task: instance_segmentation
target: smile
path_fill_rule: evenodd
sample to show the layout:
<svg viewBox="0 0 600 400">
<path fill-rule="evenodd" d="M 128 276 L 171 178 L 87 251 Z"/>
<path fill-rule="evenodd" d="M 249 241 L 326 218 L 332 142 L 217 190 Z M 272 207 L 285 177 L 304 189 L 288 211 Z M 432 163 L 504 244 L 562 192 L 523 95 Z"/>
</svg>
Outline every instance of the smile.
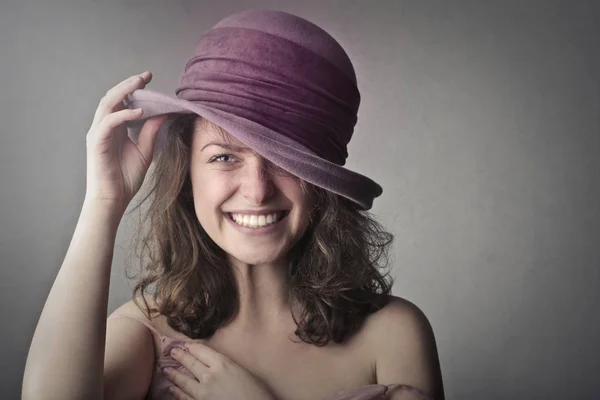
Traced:
<svg viewBox="0 0 600 400">
<path fill-rule="evenodd" d="M 248 224 L 241 224 L 239 218 L 237 223 L 231 213 L 224 213 L 226 219 L 232 223 L 237 229 L 243 233 L 252 234 L 263 234 L 272 232 L 278 229 L 287 218 L 290 211 L 286 210 L 279 213 L 278 214 L 275 222 L 268 222 L 264 216 L 261 218 L 252 218 L 252 219 L 245 217 L 243 221 Z M 258 225 L 261 223 L 265 225 Z"/>
</svg>

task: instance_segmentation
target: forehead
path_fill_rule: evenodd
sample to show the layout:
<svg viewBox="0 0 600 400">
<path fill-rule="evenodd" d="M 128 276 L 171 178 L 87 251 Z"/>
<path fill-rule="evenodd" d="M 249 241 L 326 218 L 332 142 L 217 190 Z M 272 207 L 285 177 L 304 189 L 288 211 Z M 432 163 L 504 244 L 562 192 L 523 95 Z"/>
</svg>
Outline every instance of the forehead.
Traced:
<svg viewBox="0 0 600 400">
<path fill-rule="evenodd" d="M 230 144 L 250 150 L 247 146 L 225 130 L 216 124 L 204 118 L 199 118 L 195 120 L 194 129 L 194 140 L 199 146 L 203 147 L 204 145 L 214 141 Z"/>
</svg>

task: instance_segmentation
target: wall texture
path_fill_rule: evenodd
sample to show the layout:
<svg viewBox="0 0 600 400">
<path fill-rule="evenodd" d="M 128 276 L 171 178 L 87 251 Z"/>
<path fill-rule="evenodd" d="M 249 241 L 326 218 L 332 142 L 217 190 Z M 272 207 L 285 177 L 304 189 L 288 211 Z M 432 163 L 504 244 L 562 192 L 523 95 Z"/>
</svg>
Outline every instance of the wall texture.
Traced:
<svg viewBox="0 0 600 400">
<path fill-rule="evenodd" d="M 0 398 L 19 399 L 25 359 L 36 323 L 73 234 L 85 191 L 85 137 L 98 102 L 106 90 L 127 76 L 149 69 L 155 76 L 148 88 L 172 94 L 198 36 L 226 15 L 248 8 L 272 8 L 295 13 L 321 25 L 345 47 L 355 66 L 363 99 L 347 166 L 376 179 L 385 189 L 372 210 L 396 236 L 393 258 L 394 293 L 415 302 L 429 318 L 437 337 L 447 399 L 593 399 L 600 390 L 600 324 L 597 307 L 600 303 L 600 88 L 599 3 L 594 1 L 313 1 L 180 1 L 2 0 L 0 7 L 0 297 L 2 321 L 0 325 Z M 113 265 L 109 312 L 130 298 L 123 262 L 134 219 L 130 215 L 120 225 Z"/>
</svg>

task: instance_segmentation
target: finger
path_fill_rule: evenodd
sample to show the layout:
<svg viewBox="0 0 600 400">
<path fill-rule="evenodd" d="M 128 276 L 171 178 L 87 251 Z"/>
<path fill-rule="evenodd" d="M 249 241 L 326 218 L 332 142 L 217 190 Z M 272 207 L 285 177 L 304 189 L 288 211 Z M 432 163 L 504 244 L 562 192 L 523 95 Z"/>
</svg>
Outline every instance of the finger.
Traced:
<svg viewBox="0 0 600 400">
<path fill-rule="evenodd" d="M 113 110 L 118 110 L 124 108 L 124 102 L 122 101 L 126 95 L 140 88 L 141 87 L 137 87 L 131 88 L 131 84 L 142 84 L 142 87 L 148 84 L 152 79 L 152 75 L 150 71 L 146 71 L 142 73 L 134 75 L 124 80 L 107 91 L 107 94 L 112 93 L 116 94 L 117 98 L 114 105 Z M 120 93 L 122 96 L 121 100 L 118 99 Z M 125 92 L 123 95 L 123 90 Z"/>
<path fill-rule="evenodd" d="M 124 109 L 108 115 L 104 118 L 100 122 L 96 127 L 96 129 L 92 129 L 92 133 L 86 136 L 86 140 L 92 137 L 99 138 L 97 139 L 104 137 L 110 133 L 114 128 L 127 121 L 137 119 L 142 116 L 142 111 L 138 110 Z"/>
<path fill-rule="evenodd" d="M 112 88 L 108 90 L 104 97 L 100 101 L 95 113 L 92 125 L 93 124 L 97 124 L 107 115 L 115 111 L 125 109 L 123 101 L 128 94 L 138 89 L 144 88 L 146 84 L 150 82 L 152 76 L 150 72 L 146 71 L 144 73 L 132 76 L 121 82 Z"/>
<path fill-rule="evenodd" d="M 130 93 L 145 86 L 145 80 L 138 75 L 138 76 L 130 78 L 126 81 L 110 89 L 100 101 L 95 113 L 92 125 L 98 124 L 105 117 L 111 113 L 125 108 L 123 101 L 124 98 Z"/>
<path fill-rule="evenodd" d="M 160 116 L 149 118 L 144 124 L 137 139 L 137 146 L 140 152 L 144 157 L 148 166 L 152 162 L 157 135 L 160 127 L 168 117 L 168 113 Z"/>
<path fill-rule="evenodd" d="M 175 369 L 171 368 L 167 368 L 162 371 L 168 379 L 170 381 L 176 385 L 180 390 L 189 395 L 192 395 L 198 392 L 201 388 L 199 387 L 200 383 L 196 380 L 183 373 L 182 373 Z"/>
<path fill-rule="evenodd" d="M 208 371 L 209 367 L 188 351 L 184 351 L 180 350 L 179 352 L 170 352 L 171 357 L 178 361 L 182 365 L 190 371 L 198 381 L 201 381 L 202 377 L 205 376 Z"/>
<path fill-rule="evenodd" d="M 190 396 L 176 386 L 172 386 L 170 387 L 169 388 L 169 392 L 174 399 L 179 400 L 194 400 L 194 398 Z"/>
<path fill-rule="evenodd" d="M 132 76 L 121 82 L 110 89 L 107 92 L 100 102 L 97 111 L 99 119 L 101 119 L 103 115 L 126 108 L 125 107 L 123 101 L 128 94 L 136 90 L 144 87 L 153 78 L 149 70 L 141 74 Z"/>
<path fill-rule="evenodd" d="M 223 354 L 213 349 L 207 345 L 203 343 L 199 342 L 187 342 L 184 346 L 192 355 L 204 364 L 209 367 L 221 364 L 225 361 L 229 361 L 229 358 Z"/>
<path fill-rule="evenodd" d="M 134 81 L 139 80 L 139 78 L 142 78 L 144 82 L 149 83 L 152 78 L 152 73 L 149 71 L 145 71 L 139 74 L 135 74 L 123 80 L 116 85 L 112 88 L 107 91 L 107 93 L 116 92 L 130 84 L 130 83 Z"/>
</svg>

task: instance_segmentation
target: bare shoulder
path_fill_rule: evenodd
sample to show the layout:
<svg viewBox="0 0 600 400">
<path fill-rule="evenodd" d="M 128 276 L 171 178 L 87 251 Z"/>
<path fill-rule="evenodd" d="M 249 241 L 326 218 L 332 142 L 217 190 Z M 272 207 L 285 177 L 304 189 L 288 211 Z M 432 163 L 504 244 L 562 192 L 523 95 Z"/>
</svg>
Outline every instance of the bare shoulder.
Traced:
<svg viewBox="0 0 600 400">
<path fill-rule="evenodd" d="M 389 295 L 389 302 L 383 308 L 372 315 L 372 329 L 375 335 L 385 334 L 389 329 L 400 330 L 407 330 L 422 329 L 429 325 L 429 321 L 423 311 L 417 305 L 410 301 L 401 297 Z"/>
<path fill-rule="evenodd" d="M 133 300 L 129 300 L 118 307 L 109 315 L 125 315 L 137 317 L 141 318 L 146 321 L 150 322 L 146 315 L 144 311 L 138 307 L 138 306 Z M 151 296 L 143 296 L 145 297 L 138 296 L 136 299 L 142 308 L 145 308 L 144 298 L 150 307 L 154 307 L 155 304 Z"/>
<path fill-rule="evenodd" d="M 365 322 L 365 334 L 364 339 L 367 343 L 369 355 L 372 359 L 371 362 L 375 366 L 382 361 L 380 355 L 386 353 L 390 346 L 399 347 L 410 347 L 417 338 L 423 338 L 424 334 L 430 327 L 429 322 L 422 310 L 414 303 L 406 299 L 393 295 L 389 295 L 387 304 L 379 310 L 370 315 Z"/>
<path fill-rule="evenodd" d="M 441 373 L 435 337 L 429 320 L 421 309 L 414 303 L 406 299 L 392 295 L 388 304 L 380 310 L 372 315 L 369 333 L 369 345 L 375 359 L 377 382 L 387 384 L 400 383 L 409 385 L 430 393 L 435 394 L 435 399 L 443 399 L 443 391 Z"/>
</svg>

